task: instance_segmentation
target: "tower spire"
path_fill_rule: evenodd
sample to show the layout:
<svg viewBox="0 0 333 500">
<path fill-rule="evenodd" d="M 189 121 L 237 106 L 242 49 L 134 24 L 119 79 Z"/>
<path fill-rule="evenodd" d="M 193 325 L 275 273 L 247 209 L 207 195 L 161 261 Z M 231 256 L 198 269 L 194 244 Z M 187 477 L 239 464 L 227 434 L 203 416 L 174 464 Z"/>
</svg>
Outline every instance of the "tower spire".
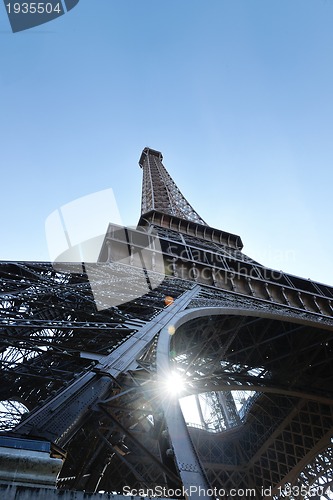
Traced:
<svg viewBox="0 0 333 500">
<path fill-rule="evenodd" d="M 207 226 L 206 222 L 202 219 L 185 198 L 167 171 L 162 162 L 163 157 L 161 152 L 146 147 L 142 153 L 139 162 L 140 167 L 143 169 L 142 198 L 141 216 L 152 210 L 164 213 Z"/>
</svg>

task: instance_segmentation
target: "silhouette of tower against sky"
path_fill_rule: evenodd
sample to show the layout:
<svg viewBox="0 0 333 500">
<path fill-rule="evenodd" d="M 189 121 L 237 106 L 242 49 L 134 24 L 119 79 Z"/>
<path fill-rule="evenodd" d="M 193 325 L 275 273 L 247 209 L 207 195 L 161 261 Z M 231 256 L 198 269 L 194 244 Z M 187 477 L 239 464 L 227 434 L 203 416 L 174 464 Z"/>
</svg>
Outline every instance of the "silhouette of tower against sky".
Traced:
<svg viewBox="0 0 333 500">
<path fill-rule="evenodd" d="M 0 462 L 1 488 L 40 492 L 48 491 L 49 499 L 76 489 L 76 495 L 99 492 L 181 498 L 332 498 L 330 490 L 333 479 L 333 287 L 265 267 L 244 254 L 240 236 L 208 226 L 181 193 L 164 166 L 162 153 L 145 147 L 139 161 L 143 174 L 141 215 L 136 229 L 109 224 L 97 263 L 64 263 L 60 266 L 39 262 L 2 262 L 0 266 L 1 279 L 1 409 Z"/>
</svg>

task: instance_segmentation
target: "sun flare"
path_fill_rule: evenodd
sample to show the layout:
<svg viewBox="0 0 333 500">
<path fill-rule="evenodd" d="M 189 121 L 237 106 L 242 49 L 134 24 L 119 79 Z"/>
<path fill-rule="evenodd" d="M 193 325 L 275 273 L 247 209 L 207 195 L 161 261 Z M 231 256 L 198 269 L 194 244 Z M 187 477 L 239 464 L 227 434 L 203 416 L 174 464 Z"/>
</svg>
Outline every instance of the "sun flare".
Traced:
<svg viewBox="0 0 333 500">
<path fill-rule="evenodd" d="M 165 381 L 165 386 L 167 393 L 171 396 L 175 396 L 175 397 L 179 396 L 184 392 L 185 388 L 185 381 L 183 375 L 178 372 L 172 371 L 167 377 Z"/>
</svg>

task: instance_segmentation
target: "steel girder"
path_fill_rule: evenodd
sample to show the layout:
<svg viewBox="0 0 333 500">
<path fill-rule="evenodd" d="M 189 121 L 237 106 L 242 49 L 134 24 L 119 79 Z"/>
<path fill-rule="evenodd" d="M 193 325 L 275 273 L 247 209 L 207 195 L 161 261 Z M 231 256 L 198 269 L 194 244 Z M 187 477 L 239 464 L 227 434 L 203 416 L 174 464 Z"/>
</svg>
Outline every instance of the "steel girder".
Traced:
<svg viewBox="0 0 333 500">
<path fill-rule="evenodd" d="M 322 468 L 325 481 L 333 474 L 330 466 L 332 426 L 332 327 L 327 323 L 319 324 L 311 313 L 298 315 L 249 298 L 232 299 L 224 292 L 197 286 L 197 290 L 183 314 L 191 313 L 191 319 L 179 326 L 172 320 L 176 332 L 171 339 L 172 365 L 188 375 L 188 394 L 233 394 L 237 391 L 253 391 L 239 412 L 229 397 L 229 422 L 224 421 L 221 403 L 215 398 L 215 407 L 220 427 L 202 429 L 189 425 L 189 435 L 211 484 L 219 488 L 252 487 L 258 489 L 274 485 L 273 496 L 287 482 L 313 485 L 319 478 L 312 471 Z M 31 264 L 9 264 L 3 264 L 2 399 L 9 402 L 22 401 L 29 409 L 45 407 L 45 401 L 65 392 L 69 384 L 83 372 L 97 374 L 96 364 L 146 325 L 147 321 L 164 311 L 164 295 L 179 295 L 188 289 L 188 282 L 169 277 L 160 287 L 138 301 L 105 311 L 97 311 L 84 272 L 58 276 L 49 264 Z M 156 343 L 154 339 L 138 362 L 137 368 L 118 378 L 110 384 L 109 396 L 101 399 L 70 440 L 67 447 L 68 454 L 59 487 L 122 491 L 126 483 L 136 488 L 177 485 L 178 470 L 167 450 L 174 448 L 163 413 L 156 378 Z M 207 405 L 213 404 L 213 397 L 205 399 Z M 45 309 L 46 295 L 49 307 Z"/>
<path fill-rule="evenodd" d="M 145 148 L 140 161 L 143 172 L 142 213 L 138 230 L 120 230 L 110 225 L 101 251 L 100 262 L 94 265 L 4 262 L 0 264 L 0 277 L 1 423 L 4 434 L 52 439 L 54 456 L 67 455 L 58 483 L 58 488 L 123 492 L 126 487 L 146 495 L 146 490 L 164 495 L 194 481 L 199 485 L 224 490 L 223 498 L 236 496 L 230 492 L 252 488 L 258 498 L 311 498 L 316 489 L 332 482 L 333 288 L 266 268 L 242 253 L 242 242 L 239 236 L 208 227 L 185 199 L 163 166 L 161 153 Z M 182 401 L 183 418 L 177 404 L 170 402 L 161 375 L 162 366 L 180 372 L 186 381 L 187 395 L 192 397 L 192 414 L 188 415 Z M 156 262 L 162 259 L 164 268 L 157 277 Z M 162 362 L 159 350 L 162 342 L 164 346 Z"/>
<path fill-rule="evenodd" d="M 209 433 L 203 428 L 193 427 L 189 424 L 191 436 L 212 485 L 218 489 L 254 488 L 257 495 L 270 488 L 272 497 L 283 497 L 290 483 L 297 487 L 308 488 L 308 497 L 332 477 L 331 456 L 331 440 L 333 432 L 333 402 L 332 379 L 333 371 L 332 328 L 322 329 L 301 317 L 293 319 L 271 314 L 267 318 L 267 312 L 258 312 L 242 310 L 220 308 L 220 317 L 217 310 L 203 308 L 192 313 L 193 319 L 181 325 L 172 339 L 171 347 L 174 365 L 188 376 L 189 391 L 201 393 L 254 391 L 238 413 L 242 415 L 241 421 L 225 422 Z M 327 467 L 321 475 L 306 481 L 306 470 L 313 470 L 318 463 L 326 463 Z"/>
<path fill-rule="evenodd" d="M 151 210 L 155 210 L 177 216 L 185 220 L 191 221 L 202 224 L 206 224 L 189 203 L 182 194 L 177 186 L 165 168 L 162 163 L 163 155 L 159 152 L 149 148 L 145 148 L 142 153 L 139 164 L 143 171 L 142 204 L 141 214 L 145 214 Z"/>
</svg>

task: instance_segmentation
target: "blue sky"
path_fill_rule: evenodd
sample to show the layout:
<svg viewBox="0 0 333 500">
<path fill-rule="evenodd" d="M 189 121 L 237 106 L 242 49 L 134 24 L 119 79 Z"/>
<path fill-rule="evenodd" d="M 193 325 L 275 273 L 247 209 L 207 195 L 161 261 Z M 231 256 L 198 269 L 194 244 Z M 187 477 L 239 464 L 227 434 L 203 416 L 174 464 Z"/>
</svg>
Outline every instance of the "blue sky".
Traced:
<svg viewBox="0 0 333 500">
<path fill-rule="evenodd" d="M 165 166 L 189 201 L 209 225 L 238 234 L 242 237 L 245 253 L 268 266 L 333 285 L 332 253 L 333 109 L 333 2 L 328 0 L 89 0 L 82 0 L 71 12 L 43 26 L 15 34 L 11 33 L 4 6 L 0 6 L 0 97 L 1 233 L 0 260 L 49 260 L 43 224 L 49 214 L 66 203 L 103 189 L 112 188 L 124 223 L 135 225 L 140 213 L 141 173 L 137 163 L 145 145 L 163 152 Z"/>
</svg>

